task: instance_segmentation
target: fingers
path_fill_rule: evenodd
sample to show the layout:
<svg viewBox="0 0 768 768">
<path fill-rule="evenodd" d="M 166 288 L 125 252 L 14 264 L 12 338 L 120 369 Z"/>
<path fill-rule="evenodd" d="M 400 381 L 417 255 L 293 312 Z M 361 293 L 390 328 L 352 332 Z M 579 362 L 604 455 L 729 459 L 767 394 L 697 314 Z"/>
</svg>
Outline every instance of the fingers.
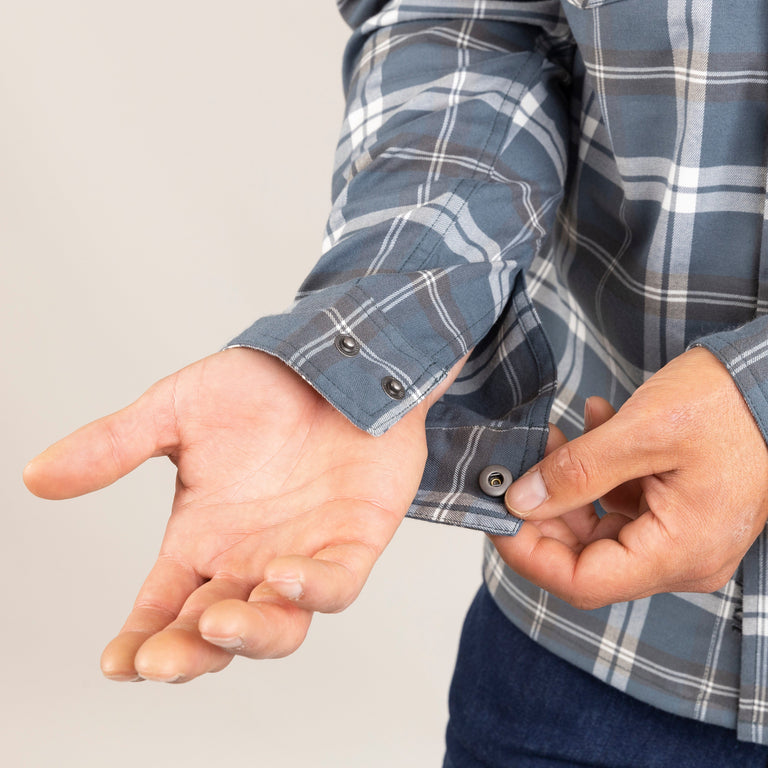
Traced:
<svg viewBox="0 0 768 768">
<path fill-rule="evenodd" d="M 661 585 L 671 584 L 669 564 L 660 557 L 665 551 L 666 534 L 658 529 L 658 520 L 652 515 L 646 515 L 623 526 L 617 541 L 607 538 L 594 541 L 582 549 L 575 548 L 556 538 L 546 535 L 539 527 L 540 523 L 525 523 L 515 537 L 493 537 L 494 543 L 505 562 L 527 579 L 578 608 L 593 609 L 610 603 L 640 598 L 658 592 Z M 642 541 L 644 546 L 638 546 L 637 541 Z"/>
<path fill-rule="evenodd" d="M 600 505 L 606 513 L 592 531 L 591 538 L 615 538 L 618 532 L 629 519 L 635 519 L 647 506 L 644 502 L 642 483 L 638 478 L 626 482 L 609 491 L 599 499 Z M 591 397 L 585 402 L 584 429 L 585 433 L 606 422 L 615 416 L 616 412 L 609 402 L 600 397 Z"/>
<path fill-rule="evenodd" d="M 195 576 L 192 582 L 180 564 L 160 561 L 153 569 L 122 631 L 107 647 L 102 656 L 102 672 L 110 679 L 117 681 L 150 680 L 169 683 L 186 682 L 206 673 L 219 671 L 229 664 L 235 654 L 258 658 L 276 658 L 296 651 L 306 635 L 313 613 L 287 601 L 264 584 L 253 590 L 244 582 L 228 576 L 218 576 L 199 586 L 199 579 Z M 170 593 L 156 595 L 154 591 L 166 580 L 175 585 Z"/>
<path fill-rule="evenodd" d="M 290 654 L 303 642 L 314 611 L 331 613 L 343 610 L 357 597 L 367 578 L 378 554 L 375 548 L 357 540 L 325 548 L 313 557 L 287 556 L 275 559 L 265 567 L 265 581 L 253 591 L 248 602 L 231 600 L 211 606 L 200 619 L 200 632 L 208 642 L 251 658 L 276 658 Z"/>
<path fill-rule="evenodd" d="M 591 504 L 578 509 L 570 510 L 565 516 L 537 521 L 530 521 L 523 525 L 515 536 L 490 536 L 502 559 L 516 571 L 527 578 L 542 586 L 541 579 L 548 578 L 549 590 L 554 590 L 552 569 L 557 568 L 559 573 L 572 573 L 575 567 L 577 555 L 582 549 L 582 541 L 591 535 L 598 520 Z M 567 438 L 557 426 L 550 424 L 548 438 L 544 454 L 546 458 L 567 442 Z"/>
<path fill-rule="evenodd" d="M 163 682 L 185 682 L 205 673 L 222 670 L 236 654 L 254 658 L 278 658 L 294 652 L 304 640 L 314 610 L 333 612 L 341 610 L 354 600 L 362 587 L 376 557 L 374 550 L 361 542 L 349 542 L 324 549 L 313 558 L 292 556 L 278 558 L 267 566 L 267 580 L 252 590 L 246 582 L 227 575 L 220 575 L 201 585 L 199 576 L 178 561 L 160 559 L 151 572 L 121 633 L 109 644 L 102 657 L 102 670 L 108 678 L 119 681 L 147 679 Z"/>
<path fill-rule="evenodd" d="M 559 447 L 567 443 L 567 439 L 561 429 L 550 422 L 549 427 L 549 432 L 547 442 L 545 447 L 544 456 L 548 456 Z"/>
<path fill-rule="evenodd" d="M 202 584 L 202 580 L 190 567 L 179 561 L 168 557 L 160 557 L 151 570 L 138 595 L 133 608 L 118 636 L 109 643 L 101 656 L 101 668 L 104 675 L 110 679 L 118 681 L 131 680 L 140 677 L 135 666 L 136 653 L 146 640 L 170 624 L 177 616 L 191 593 Z"/>
<path fill-rule="evenodd" d="M 505 496 L 505 503 L 510 513 L 524 519 L 541 520 L 559 516 L 568 511 L 593 502 L 628 481 L 661 471 L 651 463 L 659 458 L 643 443 L 643 432 L 638 430 L 634 420 L 618 414 L 547 455 L 540 463 L 510 486 Z M 596 409 L 604 406 L 595 404 Z"/>
<path fill-rule="evenodd" d="M 553 594 L 580 608 L 594 608 L 611 602 L 640 597 L 655 591 L 665 571 L 664 564 L 656 562 L 651 553 L 661 551 L 666 537 L 652 515 L 629 526 L 630 521 L 648 508 L 646 504 L 641 511 L 642 487 L 640 480 L 629 480 L 608 491 L 599 501 L 609 512 L 601 520 L 596 514 L 590 498 L 579 506 L 571 499 L 562 515 L 550 517 L 533 514 L 515 537 L 493 537 L 494 543 L 504 560 L 516 571 Z M 615 411 L 609 403 L 601 398 L 590 398 L 585 405 L 585 432 L 589 433 L 606 424 L 615 417 Z M 544 460 L 555 455 L 565 444 L 565 437 L 551 429 Z M 637 552 L 650 553 L 651 557 L 639 556 Z"/>
<path fill-rule="evenodd" d="M 265 578 L 270 587 L 277 593 L 301 606 L 325 613 L 339 612 L 349 606 L 359 594 L 379 554 L 372 546 L 356 541 L 328 547 L 316 554 L 313 558 L 294 556 L 278 558 L 270 563 L 265 570 Z"/>
<path fill-rule="evenodd" d="M 208 607 L 223 600 L 244 599 L 250 593 L 250 585 L 227 575 L 220 575 L 203 584 L 201 578 L 189 566 L 169 558 L 160 558 L 144 584 L 134 607 L 119 635 L 108 645 L 102 656 L 102 672 L 111 679 L 120 681 L 140 678 L 166 682 L 180 682 L 192 679 L 206 672 L 217 671 L 227 665 L 231 659 L 230 653 L 205 641 L 198 632 L 198 620 Z"/>
<path fill-rule="evenodd" d="M 602 397 L 593 396 L 586 399 L 584 410 L 584 432 L 587 432 L 606 422 L 617 413 L 610 403 Z"/>
<path fill-rule="evenodd" d="M 545 498 L 528 514 L 521 514 L 528 519 L 515 537 L 497 537 L 494 542 L 502 557 L 514 570 L 553 594 L 580 608 L 591 609 L 611 603 L 640 598 L 657 592 L 687 589 L 691 582 L 674 516 L 666 523 L 645 495 L 651 483 L 656 489 L 657 506 L 662 510 L 670 507 L 667 499 L 672 488 L 650 463 L 659 461 L 660 453 L 646 450 L 645 436 L 653 425 L 646 424 L 646 432 L 638 431 L 631 421 L 616 414 L 608 403 L 600 398 L 590 398 L 585 409 L 585 436 L 549 451 L 535 472 L 522 477 L 523 482 L 533 474 L 546 489 Z M 608 513 L 599 520 L 590 505 L 597 498 Z"/>
<path fill-rule="evenodd" d="M 208 672 L 219 671 L 229 664 L 232 658 L 230 650 L 207 642 L 202 636 L 198 628 L 199 619 L 209 607 L 223 601 L 242 600 L 249 594 L 250 588 L 245 581 L 222 575 L 214 578 L 194 591 L 184 604 L 177 618 L 160 631 L 148 638 L 137 651 L 134 662 L 136 670 L 141 677 L 162 682 L 185 682 Z"/>
<path fill-rule="evenodd" d="M 305 639 L 312 617 L 311 611 L 294 604 L 274 592 L 268 584 L 263 583 L 253 590 L 248 601 L 238 600 L 226 600 L 210 606 L 199 619 L 199 630 L 208 642 L 233 653 L 255 659 L 280 658 L 293 653 Z"/>
<path fill-rule="evenodd" d="M 175 426 L 172 410 L 172 382 L 164 379 L 134 403 L 115 413 L 92 422 L 54 444 L 30 462 L 24 470 L 24 481 L 31 493 L 47 499 L 69 498 L 103 488 L 134 469 L 150 457 L 168 451 L 175 441 Z"/>
</svg>

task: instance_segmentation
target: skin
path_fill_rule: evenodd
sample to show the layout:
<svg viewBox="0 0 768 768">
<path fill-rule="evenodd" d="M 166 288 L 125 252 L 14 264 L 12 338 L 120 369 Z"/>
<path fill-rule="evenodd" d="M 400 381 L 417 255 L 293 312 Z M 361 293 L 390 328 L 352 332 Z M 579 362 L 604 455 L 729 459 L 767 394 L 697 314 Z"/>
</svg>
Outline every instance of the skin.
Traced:
<svg viewBox="0 0 768 768">
<path fill-rule="evenodd" d="M 314 611 L 338 612 L 355 600 L 375 562 L 403 518 L 418 487 L 426 458 L 425 417 L 430 406 L 443 394 L 464 363 L 460 360 L 443 383 L 383 436 L 375 439 L 352 425 L 303 380 L 277 359 L 253 350 L 231 349 L 206 358 L 157 383 L 132 405 L 84 427 L 50 447 L 27 466 L 23 479 L 34 494 L 51 499 L 69 498 L 107 486 L 151 457 L 167 455 L 178 468 L 175 499 L 159 555 L 125 624 L 101 656 L 102 671 L 109 679 L 184 682 L 226 666 L 235 655 L 265 659 L 291 654 L 304 639 Z M 697 348 L 679 357 L 646 382 L 616 415 L 608 403 L 595 397 L 588 401 L 588 432 L 570 443 L 553 427 L 546 457 L 537 467 L 549 498 L 530 512 L 515 511 L 528 520 L 516 537 L 494 537 L 496 547 L 510 567 L 577 606 L 587 608 L 668 590 L 712 591 L 725 583 L 768 517 L 768 449 L 728 371 L 708 352 Z M 600 521 L 591 502 L 599 498 L 610 513 Z M 512 485 L 505 500 L 511 504 L 525 477 Z"/>
<path fill-rule="evenodd" d="M 712 592 L 724 586 L 768 519 L 768 449 L 758 427 L 727 369 L 707 349 L 695 348 L 673 360 L 638 388 L 617 414 L 605 400 L 591 397 L 587 404 L 588 429 L 583 436 L 566 444 L 561 434 L 552 433 L 547 457 L 508 489 L 505 500 L 509 511 L 529 521 L 514 538 L 493 539 L 504 560 L 516 571 L 575 606 L 586 609 L 669 591 Z M 530 486 L 544 488 L 547 499 L 533 507 Z M 599 499 L 608 514 L 599 520 L 591 503 Z"/>
<path fill-rule="evenodd" d="M 461 366 L 383 436 L 376 439 L 354 426 L 294 372 L 274 357 L 250 349 L 230 349 L 202 360 L 157 383 L 131 406 L 87 425 L 49 448 L 26 467 L 23 480 L 34 494 L 49 499 L 69 498 L 107 486 L 152 456 L 168 456 L 178 468 L 175 498 L 159 555 L 122 630 L 103 652 L 101 666 L 106 677 L 123 682 L 144 679 L 178 683 L 225 667 L 236 654 L 254 658 L 275 658 L 292 653 L 304 639 L 314 611 L 340 612 L 356 598 L 375 561 L 393 535 L 417 491 L 426 458 L 425 418 L 428 409 L 446 389 Z"/>
</svg>

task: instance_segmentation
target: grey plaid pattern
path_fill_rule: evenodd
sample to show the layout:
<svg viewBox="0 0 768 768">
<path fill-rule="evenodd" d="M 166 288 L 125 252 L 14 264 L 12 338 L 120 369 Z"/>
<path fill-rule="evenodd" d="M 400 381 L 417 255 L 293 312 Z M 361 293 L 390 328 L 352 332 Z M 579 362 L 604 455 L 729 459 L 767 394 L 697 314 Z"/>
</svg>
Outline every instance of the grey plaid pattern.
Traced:
<svg viewBox="0 0 768 768">
<path fill-rule="evenodd" d="M 285 360 L 359 427 L 379 435 L 425 396 L 467 350 L 474 350 L 459 379 L 428 415 L 428 466 L 409 516 L 512 535 L 520 525 L 478 489 L 477 475 L 487 464 L 503 464 L 518 475 L 542 456 L 548 417 L 572 437 L 581 430 L 584 398 L 597 393 L 618 406 L 651 374 L 691 345 L 707 346 L 725 363 L 768 438 L 768 2 L 704 0 L 338 0 L 339 8 L 354 30 L 345 58 L 346 115 L 340 138 L 323 255 L 287 312 L 258 321 L 231 343 L 265 350 Z M 728 585 L 713 595 L 669 594 L 586 612 L 572 608 L 517 576 L 487 546 L 484 578 L 504 613 L 544 646 L 637 698 L 682 715 L 737 729 L 740 739 L 768 743 L 768 566 L 765 534 L 759 538 Z M 342 334 L 358 341 L 359 355 L 343 355 L 334 342 Z M 392 398 L 380 383 L 389 375 L 404 384 L 404 398 Z"/>
</svg>

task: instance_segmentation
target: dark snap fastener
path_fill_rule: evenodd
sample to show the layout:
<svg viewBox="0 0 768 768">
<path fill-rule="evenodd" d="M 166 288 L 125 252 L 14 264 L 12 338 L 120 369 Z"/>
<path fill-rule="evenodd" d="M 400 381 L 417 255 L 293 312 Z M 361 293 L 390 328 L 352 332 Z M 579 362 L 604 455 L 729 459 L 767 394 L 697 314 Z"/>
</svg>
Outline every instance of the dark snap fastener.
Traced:
<svg viewBox="0 0 768 768">
<path fill-rule="evenodd" d="M 335 345 L 338 351 L 344 355 L 349 357 L 357 355 L 360 350 L 360 346 L 356 339 L 349 335 L 338 335 L 335 340 Z"/>
<path fill-rule="evenodd" d="M 502 497 L 512 482 L 512 475 L 509 469 L 500 465 L 490 465 L 483 469 L 479 476 L 479 482 L 481 490 L 487 495 L 493 497 Z"/>
<path fill-rule="evenodd" d="M 390 376 L 382 378 L 382 387 L 387 395 L 391 398 L 396 400 L 400 400 L 404 398 L 406 393 L 403 384 L 398 380 Z"/>
</svg>

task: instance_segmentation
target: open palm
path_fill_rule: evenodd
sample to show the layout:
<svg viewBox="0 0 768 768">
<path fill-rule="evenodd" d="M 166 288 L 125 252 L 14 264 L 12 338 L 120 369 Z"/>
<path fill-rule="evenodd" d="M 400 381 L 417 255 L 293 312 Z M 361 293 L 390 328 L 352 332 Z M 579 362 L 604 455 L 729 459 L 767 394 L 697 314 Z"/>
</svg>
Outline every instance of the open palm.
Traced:
<svg viewBox="0 0 768 768">
<path fill-rule="evenodd" d="M 48 449 L 26 468 L 25 481 L 32 492 L 47 498 L 67 498 L 106 486 L 152 456 L 168 455 L 178 468 L 176 496 L 159 555 L 120 634 L 108 645 L 101 659 L 104 675 L 117 680 L 146 679 L 179 682 L 225 667 L 235 654 L 258 658 L 287 655 L 302 643 L 314 611 L 341 611 L 358 595 L 375 561 L 401 522 L 417 489 L 426 457 L 424 421 L 428 407 L 447 388 L 448 380 L 381 437 L 374 438 L 354 426 L 296 374 L 277 359 L 250 349 L 229 349 L 194 364 L 161 381 L 126 409 L 89 424 Z"/>
</svg>

